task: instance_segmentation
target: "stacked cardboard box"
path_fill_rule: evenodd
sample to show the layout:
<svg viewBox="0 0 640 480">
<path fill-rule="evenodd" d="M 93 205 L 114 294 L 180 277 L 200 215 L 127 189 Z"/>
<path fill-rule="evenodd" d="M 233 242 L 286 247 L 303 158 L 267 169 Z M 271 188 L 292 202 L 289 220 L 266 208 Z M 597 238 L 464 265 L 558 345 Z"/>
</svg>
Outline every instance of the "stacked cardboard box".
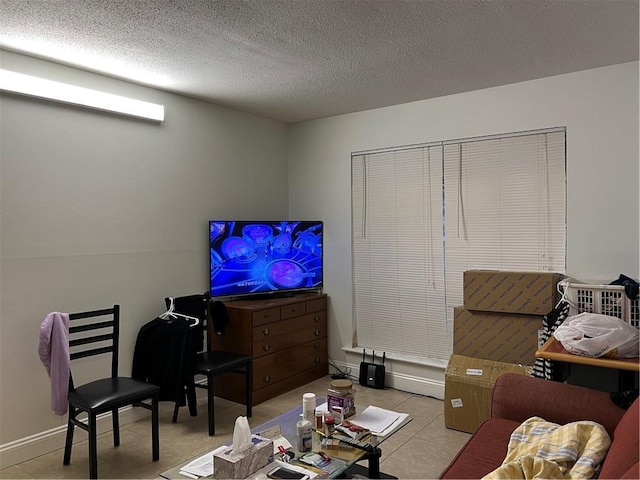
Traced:
<svg viewBox="0 0 640 480">
<path fill-rule="evenodd" d="M 471 270 L 465 272 L 463 288 L 464 306 L 454 308 L 454 326 L 453 353 L 445 377 L 445 425 L 450 428 L 473 433 L 481 423 L 490 416 L 490 393 L 496 378 L 505 372 L 527 373 L 527 366 L 533 365 L 543 316 L 552 310 L 558 299 L 557 284 L 562 278 L 561 274 L 541 272 L 508 272 L 492 270 Z"/>
<path fill-rule="evenodd" d="M 480 312 L 468 310 L 462 307 L 455 307 L 454 314 L 453 353 L 466 356 L 503 362 L 531 365 L 535 362 L 535 352 L 537 348 L 538 331 L 542 326 L 542 317 L 529 315 L 507 314 Z"/>
<path fill-rule="evenodd" d="M 463 286 L 464 306 L 469 310 L 506 313 L 544 315 L 553 309 L 558 300 L 557 283 L 563 278 L 561 274 L 542 272 L 510 272 L 491 270 L 472 270 L 464 272 Z"/>
</svg>

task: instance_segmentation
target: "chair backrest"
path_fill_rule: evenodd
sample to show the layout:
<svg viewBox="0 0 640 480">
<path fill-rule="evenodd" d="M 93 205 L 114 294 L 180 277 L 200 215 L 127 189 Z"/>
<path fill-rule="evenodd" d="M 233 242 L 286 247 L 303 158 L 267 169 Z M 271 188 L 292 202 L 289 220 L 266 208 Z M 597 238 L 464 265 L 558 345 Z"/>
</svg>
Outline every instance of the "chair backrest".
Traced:
<svg viewBox="0 0 640 480">
<path fill-rule="evenodd" d="M 115 304 L 112 308 L 69 314 L 70 323 L 69 333 L 70 360 L 111 353 L 112 357 L 111 366 L 111 376 L 114 378 L 118 376 L 119 336 L 119 318 L 120 306 Z M 73 380 L 70 374 L 70 389 L 73 390 Z M 106 320 L 102 317 L 111 317 Z"/>
<path fill-rule="evenodd" d="M 210 310 L 211 298 L 209 292 L 205 292 L 204 294 L 197 294 L 179 297 L 173 297 L 174 307 L 175 312 L 199 318 L 200 320 L 200 325 L 206 337 L 207 350 L 210 350 L 210 340 L 207 331 L 210 315 Z M 165 297 L 165 303 L 167 308 L 170 308 L 171 297 Z"/>
</svg>

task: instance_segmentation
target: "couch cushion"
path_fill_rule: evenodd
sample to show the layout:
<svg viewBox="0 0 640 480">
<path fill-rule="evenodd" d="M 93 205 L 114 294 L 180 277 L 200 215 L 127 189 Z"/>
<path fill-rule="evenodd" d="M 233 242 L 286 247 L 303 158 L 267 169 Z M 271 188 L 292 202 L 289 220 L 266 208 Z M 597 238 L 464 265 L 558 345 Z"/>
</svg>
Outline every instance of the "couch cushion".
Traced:
<svg viewBox="0 0 640 480">
<path fill-rule="evenodd" d="M 638 462 L 630 468 L 629 469 L 622 477 L 619 477 L 623 480 L 636 480 L 640 478 L 640 462 Z M 605 477 L 601 477 L 599 478 L 603 478 Z"/>
<path fill-rule="evenodd" d="M 640 406 L 639 399 L 636 399 L 620 421 L 613 434 L 612 443 L 598 478 L 607 479 L 622 478 L 639 460 L 639 451 L 640 447 L 639 436 Z M 628 478 L 638 478 L 635 475 Z"/>
<path fill-rule="evenodd" d="M 478 479 L 491 472 L 501 465 L 506 455 L 511 433 L 519 426 L 519 422 L 504 419 L 494 418 L 488 420 L 483 423 L 440 476 L 439 478 L 460 479 Z"/>
</svg>

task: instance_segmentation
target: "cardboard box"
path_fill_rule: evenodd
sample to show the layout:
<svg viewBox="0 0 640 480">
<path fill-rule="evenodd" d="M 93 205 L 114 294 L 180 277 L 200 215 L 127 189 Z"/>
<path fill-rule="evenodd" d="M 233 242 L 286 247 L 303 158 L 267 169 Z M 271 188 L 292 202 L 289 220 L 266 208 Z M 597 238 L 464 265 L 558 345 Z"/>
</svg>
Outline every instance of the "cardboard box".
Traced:
<svg viewBox="0 0 640 480">
<path fill-rule="evenodd" d="M 453 353 L 466 356 L 503 362 L 530 365 L 535 363 L 535 352 L 538 347 L 538 330 L 543 328 L 543 317 L 541 316 L 471 311 L 461 307 L 455 307 L 454 312 Z"/>
<path fill-rule="evenodd" d="M 527 374 L 528 369 L 524 366 L 513 364 L 469 357 L 454 354 L 451 357 L 445 373 L 445 403 L 444 408 L 445 427 L 470 433 L 474 433 L 483 421 L 490 417 L 492 392 L 495 381 L 502 373 L 510 373 Z"/>
<path fill-rule="evenodd" d="M 553 309 L 559 299 L 559 295 L 557 291 L 557 283 L 563 278 L 562 274 L 545 272 L 510 272 L 494 270 L 470 270 L 464 272 L 463 288 L 464 300 L 464 307 L 469 310 L 503 313 L 511 313 L 545 315 Z"/>
<path fill-rule="evenodd" d="M 273 461 L 273 440 L 256 435 L 252 435 L 252 439 L 253 445 L 247 450 L 237 455 L 233 455 L 231 446 L 219 452 L 215 452 L 213 458 L 215 477 L 222 479 L 243 479 L 247 478 L 269 463 Z"/>
</svg>

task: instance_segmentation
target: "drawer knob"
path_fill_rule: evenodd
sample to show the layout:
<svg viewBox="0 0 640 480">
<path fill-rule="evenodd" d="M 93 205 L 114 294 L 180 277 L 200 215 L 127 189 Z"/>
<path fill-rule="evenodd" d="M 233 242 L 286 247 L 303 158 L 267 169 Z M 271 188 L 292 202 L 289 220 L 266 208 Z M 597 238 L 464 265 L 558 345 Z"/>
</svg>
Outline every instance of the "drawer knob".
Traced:
<svg viewBox="0 0 640 480">
<path fill-rule="evenodd" d="M 319 364 L 320 362 L 320 357 L 316 357 L 315 360 L 315 364 Z"/>
<path fill-rule="evenodd" d="M 263 331 L 263 335 L 269 335 L 270 331 L 269 328 L 265 328 Z"/>
<path fill-rule="evenodd" d="M 320 321 L 320 316 L 318 315 L 317 314 L 314 318 L 314 320 L 316 323 Z"/>
<path fill-rule="evenodd" d="M 320 335 L 320 331 L 319 330 L 315 330 L 315 336 L 319 336 Z"/>
<path fill-rule="evenodd" d="M 266 383 L 270 382 L 270 377 L 271 376 L 267 375 L 263 377 L 263 381 Z"/>
<path fill-rule="evenodd" d="M 321 347 L 320 343 L 316 343 L 314 346 L 315 350 L 320 350 Z"/>
<path fill-rule="evenodd" d="M 269 344 L 265 344 L 263 347 L 263 349 L 266 353 L 267 352 L 270 350 L 270 346 Z"/>
</svg>

